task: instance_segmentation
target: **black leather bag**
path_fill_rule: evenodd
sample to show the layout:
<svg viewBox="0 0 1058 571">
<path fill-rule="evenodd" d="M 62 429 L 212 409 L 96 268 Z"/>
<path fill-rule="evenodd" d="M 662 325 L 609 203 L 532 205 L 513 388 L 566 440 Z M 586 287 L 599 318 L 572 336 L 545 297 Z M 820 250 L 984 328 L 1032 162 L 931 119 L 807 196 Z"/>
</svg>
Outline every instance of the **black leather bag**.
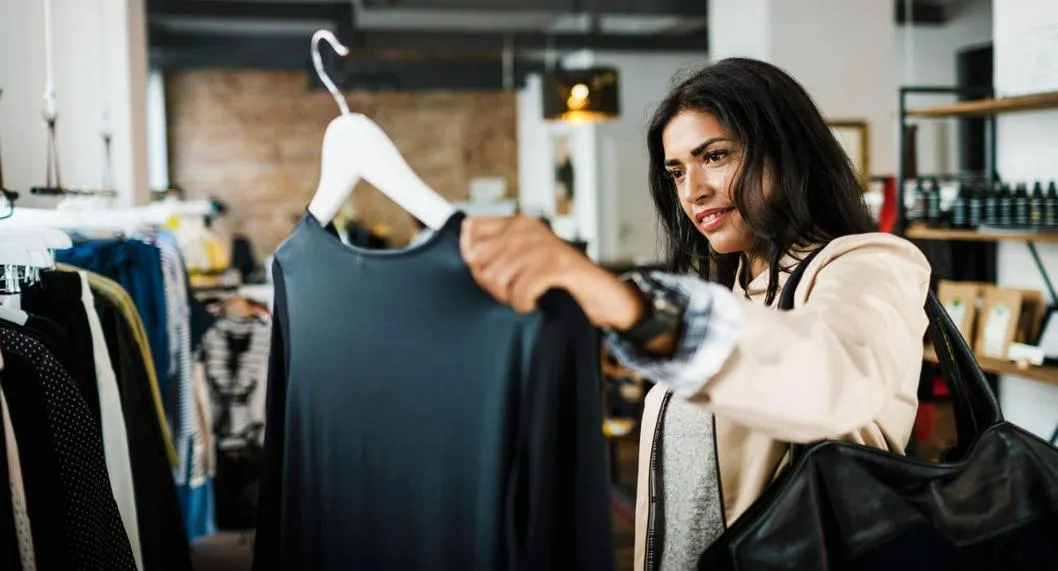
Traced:
<svg viewBox="0 0 1058 571">
<path fill-rule="evenodd" d="M 701 555 L 698 568 L 706 571 L 825 570 L 933 571 L 950 570 L 1058 570 L 1058 448 L 1003 419 L 998 403 L 970 349 L 932 292 L 926 301 L 931 336 L 952 396 L 959 442 L 940 463 L 928 463 L 848 442 L 828 441 L 793 448 L 791 465 L 739 519 Z M 788 283 L 782 294 L 787 307 L 792 307 L 793 287 Z"/>
</svg>

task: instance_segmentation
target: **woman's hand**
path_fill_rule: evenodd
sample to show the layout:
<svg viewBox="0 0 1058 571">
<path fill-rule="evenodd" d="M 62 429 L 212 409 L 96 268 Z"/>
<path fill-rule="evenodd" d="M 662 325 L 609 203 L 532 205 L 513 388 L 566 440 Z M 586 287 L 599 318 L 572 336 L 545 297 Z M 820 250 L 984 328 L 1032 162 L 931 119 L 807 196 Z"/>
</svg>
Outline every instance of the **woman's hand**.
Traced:
<svg viewBox="0 0 1058 571">
<path fill-rule="evenodd" d="M 461 253 L 479 285 L 499 300 L 521 313 L 528 313 L 535 309 L 538 299 L 549 289 L 555 288 L 568 290 L 594 325 L 624 331 L 634 326 L 646 311 L 645 303 L 633 287 L 597 265 L 558 237 L 539 220 L 527 216 L 470 218 L 464 219 L 461 238 Z"/>
</svg>

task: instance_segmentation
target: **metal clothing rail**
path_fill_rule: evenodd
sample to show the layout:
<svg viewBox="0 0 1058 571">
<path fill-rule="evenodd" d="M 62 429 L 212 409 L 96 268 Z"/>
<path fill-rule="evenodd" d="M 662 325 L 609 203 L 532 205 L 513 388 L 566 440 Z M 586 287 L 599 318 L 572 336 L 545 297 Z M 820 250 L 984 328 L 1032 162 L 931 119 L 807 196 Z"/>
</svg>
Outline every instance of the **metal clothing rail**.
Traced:
<svg viewBox="0 0 1058 571">
<path fill-rule="evenodd" d="M 50 209 L 16 208 L 10 217 L 0 221 L 0 233 L 7 228 L 40 226 L 72 230 L 122 230 L 163 225 L 172 217 L 189 217 L 206 216 L 215 212 L 212 203 L 208 201 L 161 201 L 144 206 L 112 209 Z"/>
</svg>

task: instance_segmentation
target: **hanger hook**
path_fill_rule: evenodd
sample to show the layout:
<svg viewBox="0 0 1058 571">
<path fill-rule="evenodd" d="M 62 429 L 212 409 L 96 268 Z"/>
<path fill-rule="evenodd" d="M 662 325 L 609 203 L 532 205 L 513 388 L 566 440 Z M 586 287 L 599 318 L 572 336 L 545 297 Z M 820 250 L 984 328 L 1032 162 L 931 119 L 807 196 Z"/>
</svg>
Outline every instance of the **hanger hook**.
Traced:
<svg viewBox="0 0 1058 571">
<path fill-rule="evenodd" d="M 345 56 L 349 54 L 349 49 L 341 43 L 330 30 L 323 29 L 315 32 L 312 37 L 311 44 L 311 53 L 313 62 L 317 75 L 327 88 L 337 103 L 343 115 L 348 115 L 351 113 L 347 103 L 344 97 L 329 76 L 324 68 L 319 48 L 319 44 L 320 40 L 326 40 L 336 52 L 341 56 Z"/>
</svg>

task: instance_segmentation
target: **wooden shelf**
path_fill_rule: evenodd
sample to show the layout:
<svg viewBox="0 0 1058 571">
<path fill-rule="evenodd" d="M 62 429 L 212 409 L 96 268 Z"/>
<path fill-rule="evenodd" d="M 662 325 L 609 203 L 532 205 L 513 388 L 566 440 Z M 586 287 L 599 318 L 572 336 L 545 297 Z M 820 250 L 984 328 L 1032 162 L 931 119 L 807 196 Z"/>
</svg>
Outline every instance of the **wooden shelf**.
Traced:
<svg viewBox="0 0 1058 571">
<path fill-rule="evenodd" d="M 949 105 L 925 108 L 913 109 L 906 111 L 906 116 L 911 117 L 983 117 L 1003 113 L 1058 108 L 1058 92 L 1043 93 L 1013 97 L 979 100 L 965 101 Z"/>
<path fill-rule="evenodd" d="M 1008 231 L 983 231 L 937 228 L 931 228 L 922 224 L 913 224 L 905 231 L 904 236 L 909 239 L 990 242 L 1006 241 L 1021 242 L 1058 243 L 1058 232 L 1029 232 L 1012 230 Z"/>
<path fill-rule="evenodd" d="M 977 360 L 984 372 L 991 373 L 1017 376 L 1051 384 L 1058 385 L 1058 366 L 1049 365 L 1037 366 L 1030 366 L 1026 368 L 1019 368 L 1014 362 L 977 356 Z M 924 349 L 924 360 L 934 363 L 939 362 L 936 352 L 930 345 Z"/>
</svg>

